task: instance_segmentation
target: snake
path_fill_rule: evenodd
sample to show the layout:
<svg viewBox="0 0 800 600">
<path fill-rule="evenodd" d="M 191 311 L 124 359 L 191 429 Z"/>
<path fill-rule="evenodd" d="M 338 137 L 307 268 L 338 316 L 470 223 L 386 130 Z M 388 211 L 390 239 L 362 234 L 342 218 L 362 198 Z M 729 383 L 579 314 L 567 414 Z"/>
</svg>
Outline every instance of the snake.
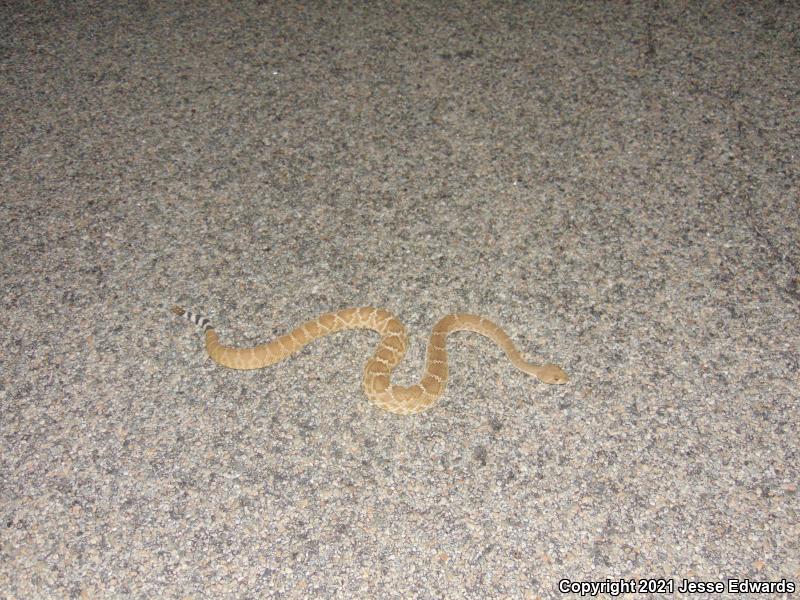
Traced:
<svg viewBox="0 0 800 600">
<path fill-rule="evenodd" d="M 315 319 L 307 321 L 286 334 L 266 343 L 252 347 L 238 347 L 223 345 L 209 319 L 176 305 L 171 311 L 203 329 L 207 354 L 214 362 L 225 367 L 245 370 L 262 368 L 279 362 L 297 352 L 312 341 L 343 330 L 370 329 L 381 335 L 378 348 L 366 363 L 363 376 L 363 391 L 372 404 L 391 413 L 406 415 L 423 412 L 435 405 L 444 392 L 448 377 L 448 359 L 445 344 L 447 336 L 455 331 L 472 331 L 493 340 L 504 352 L 514 367 L 548 384 L 566 384 L 570 379 L 559 366 L 552 364 L 539 365 L 525 361 L 505 331 L 487 318 L 465 313 L 455 313 L 444 316 L 434 326 L 428 343 L 425 370 L 418 384 L 406 386 L 391 383 L 392 371 L 405 355 L 408 339 L 404 325 L 388 310 L 369 307 L 349 308 L 323 314 Z"/>
</svg>

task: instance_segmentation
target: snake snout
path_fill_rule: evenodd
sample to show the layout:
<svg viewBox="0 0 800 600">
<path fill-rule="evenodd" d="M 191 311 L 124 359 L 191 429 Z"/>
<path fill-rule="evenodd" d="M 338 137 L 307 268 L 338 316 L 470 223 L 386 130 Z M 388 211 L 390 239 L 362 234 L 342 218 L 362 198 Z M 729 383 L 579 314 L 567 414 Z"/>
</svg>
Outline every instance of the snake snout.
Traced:
<svg viewBox="0 0 800 600">
<path fill-rule="evenodd" d="M 556 385 L 566 384 L 569 380 L 568 376 L 559 366 L 552 364 L 547 364 L 542 367 L 540 375 L 540 379 L 545 382 L 551 384 L 558 384 Z"/>
</svg>

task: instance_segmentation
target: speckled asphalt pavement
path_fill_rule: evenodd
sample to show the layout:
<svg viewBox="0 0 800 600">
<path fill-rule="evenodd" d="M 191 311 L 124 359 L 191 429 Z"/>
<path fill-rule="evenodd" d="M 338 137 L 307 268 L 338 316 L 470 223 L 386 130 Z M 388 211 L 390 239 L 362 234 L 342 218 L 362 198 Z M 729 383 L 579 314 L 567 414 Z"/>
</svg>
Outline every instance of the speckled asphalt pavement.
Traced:
<svg viewBox="0 0 800 600">
<path fill-rule="evenodd" d="M 743 584 L 755 597 L 779 597 L 800 585 L 800 272 L 800 5 L 792 2 L 677 3 L 662 1 L 625 3 L 499 2 L 4 2 L 0 8 L 0 294 L 0 598 L 515 598 L 608 597 L 626 585 L 681 598 L 709 582 L 710 598 L 733 597 Z M 361 390 L 361 372 L 378 339 L 371 331 L 340 332 L 267 369 L 243 372 L 218 367 L 205 356 L 200 331 L 168 312 L 175 302 L 207 314 L 226 343 L 259 344 L 322 312 L 357 305 L 385 306 L 405 322 L 413 342 L 394 380 L 413 383 L 421 372 L 429 330 L 438 318 L 451 311 L 480 313 L 502 324 L 530 360 L 560 363 L 573 378 L 567 386 L 545 386 L 515 369 L 489 340 L 464 332 L 449 338 L 450 382 L 438 406 L 417 417 L 397 417 L 370 406 Z"/>
</svg>

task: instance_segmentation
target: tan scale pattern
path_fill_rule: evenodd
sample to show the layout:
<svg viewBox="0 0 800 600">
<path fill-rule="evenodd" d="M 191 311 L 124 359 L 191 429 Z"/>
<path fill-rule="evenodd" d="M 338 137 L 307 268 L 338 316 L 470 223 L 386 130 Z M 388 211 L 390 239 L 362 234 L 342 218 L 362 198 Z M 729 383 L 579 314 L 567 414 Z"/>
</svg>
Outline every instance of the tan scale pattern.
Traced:
<svg viewBox="0 0 800 600">
<path fill-rule="evenodd" d="M 464 330 L 478 333 L 491 339 L 502 349 L 516 368 L 549 384 L 565 384 L 569 376 L 559 367 L 552 364 L 538 365 L 526 362 L 505 332 L 490 320 L 471 314 L 450 314 L 439 320 L 433 328 L 428 346 L 425 370 L 419 383 L 411 386 L 403 386 L 390 383 L 392 371 L 404 356 L 407 346 L 407 336 L 403 324 L 387 310 L 368 307 L 351 308 L 325 314 L 304 323 L 292 331 L 270 342 L 250 348 L 238 348 L 221 344 L 216 333 L 206 319 L 176 306 L 172 312 L 205 327 L 205 341 L 208 354 L 217 364 L 236 369 L 258 369 L 279 362 L 314 340 L 336 332 L 351 329 L 369 329 L 378 332 L 381 337 L 378 348 L 364 368 L 363 389 L 369 400 L 378 407 L 396 414 L 412 414 L 422 412 L 433 406 L 444 392 L 448 376 L 447 352 L 445 346 L 446 338 L 451 332 Z"/>
</svg>

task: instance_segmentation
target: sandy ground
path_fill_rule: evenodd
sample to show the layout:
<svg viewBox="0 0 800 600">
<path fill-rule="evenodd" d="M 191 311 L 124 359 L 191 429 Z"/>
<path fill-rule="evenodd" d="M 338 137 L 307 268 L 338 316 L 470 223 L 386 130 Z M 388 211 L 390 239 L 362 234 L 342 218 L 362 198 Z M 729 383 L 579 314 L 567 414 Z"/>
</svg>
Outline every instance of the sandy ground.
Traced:
<svg viewBox="0 0 800 600">
<path fill-rule="evenodd" d="M 0 181 L 2 329 L 0 343 L 0 597 L 15 598 L 559 598 L 559 583 L 664 578 L 678 589 L 684 580 L 800 583 L 799 447 L 800 313 L 800 7 L 795 3 L 661 3 L 204 3 L 148 2 L 4 3 L 0 9 Z M 360 390 L 361 369 L 378 341 L 370 331 L 339 333 L 268 369 L 243 373 L 218 367 L 205 356 L 199 331 L 168 313 L 175 302 L 211 316 L 225 342 L 260 343 L 321 312 L 360 304 L 387 307 L 405 322 L 413 341 L 395 380 L 408 384 L 420 377 L 428 331 L 448 311 L 478 312 L 501 323 L 530 359 L 560 363 L 573 378 L 568 386 L 545 386 L 515 370 L 491 342 L 463 332 L 450 338 L 451 378 L 440 404 L 420 417 L 397 417 L 370 406 Z"/>
</svg>

